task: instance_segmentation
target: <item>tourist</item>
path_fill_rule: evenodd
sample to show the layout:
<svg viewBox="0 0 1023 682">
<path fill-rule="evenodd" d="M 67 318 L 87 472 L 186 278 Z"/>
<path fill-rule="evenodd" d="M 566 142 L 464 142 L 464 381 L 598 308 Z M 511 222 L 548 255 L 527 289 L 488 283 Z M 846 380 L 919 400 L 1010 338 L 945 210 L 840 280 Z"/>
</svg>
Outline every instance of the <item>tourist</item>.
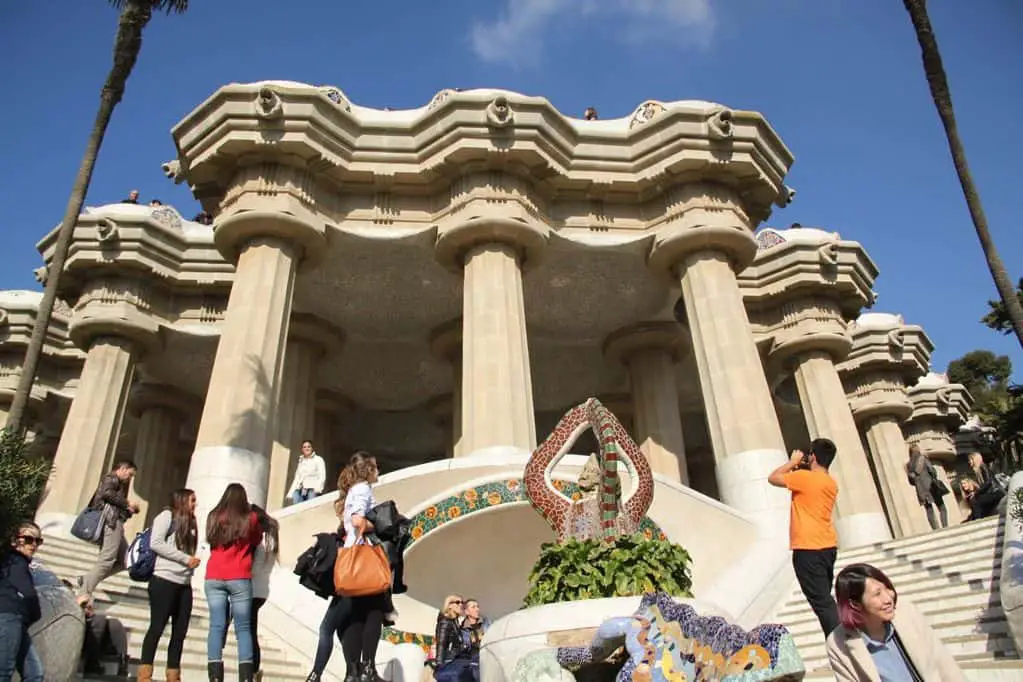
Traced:
<svg viewBox="0 0 1023 682">
<path fill-rule="evenodd" d="M 279 523 L 269 515 L 264 508 L 253 504 L 252 506 L 264 535 L 262 541 L 255 549 L 252 562 L 252 592 L 251 627 L 253 647 L 253 661 L 255 670 L 254 679 L 262 681 L 261 660 L 261 650 L 258 633 L 258 613 L 269 597 L 271 575 L 277 562 L 279 547 Z M 232 617 L 229 609 L 228 621 L 224 631 L 225 645 L 227 634 Z"/>
<path fill-rule="evenodd" d="M 201 211 L 193 217 L 193 221 L 203 225 L 209 226 L 213 224 L 213 218 L 207 211 Z"/>
<path fill-rule="evenodd" d="M 156 557 L 153 574 L 148 583 L 150 623 L 143 642 L 137 677 L 139 682 L 148 682 L 152 679 L 156 650 L 168 621 L 172 624 L 167 656 L 166 682 L 180 682 L 182 653 L 193 607 L 192 574 L 201 561 L 195 554 L 198 545 L 197 524 L 195 516 L 196 498 L 193 491 L 184 488 L 172 492 L 170 506 L 162 511 L 154 518 L 151 529 L 150 546 Z"/>
<path fill-rule="evenodd" d="M 836 455 L 836 447 L 830 439 L 818 438 L 811 443 L 808 455 L 798 450 L 792 453 L 790 460 L 773 471 L 767 479 L 771 485 L 787 488 L 792 494 L 790 513 L 790 545 L 794 570 L 802 591 L 819 621 L 826 638 L 838 624 L 837 607 L 831 593 L 834 566 L 837 554 L 837 534 L 832 521 L 832 515 L 838 492 L 837 482 L 830 476 L 829 469 Z"/>
<path fill-rule="evenodd" d="M 475 682 L 479 682 L 480 677 L 479 668 L 479 659 L 481 646 L 488 624 L 482 616 L 479 601 L 475 598 L 465 599 L 464 607 L 465 617 L 461 624 L 464 642 L 468 650 L 472 669 L 473 678 Z"/>
<path fill-rule="evenodd" d="M 117 677 L 128 678 L 128 635 L 123 623 L 118 619 L 109 617 L 105 614 L 96 613 L 93 603 L 86 602 L 81 605 L 86 624 L 82 647 L 83 672 L 88 675 L 104 675 L 106 671 L 101 662 L 105 656 L 112 655 L 117 662 Z M 168 682 L 173 678 L 167 677 Z"/>
<path fill-rule="evenodd" d="M 301 444 L 301 452 L 291 486 L 289 490 L 289 494 L 292 504 L 297 504 L 317 497 L 323 490 L 326 479 L 326 470 L 323 458 L 315 452 L 312 441 L 304 440 Z"/>
<path fill-rule="evenodd" d="M 124 559 L 128 546 L 124 531 L 124 523 L 140 510 L 137 503 L 128 501 L 129 486 L 137 471 L 136 465 L 131 460 L 124 460 L 116 463 L 112 470 L 103 477 L 90 502 L 89 509 L 102 511 L 103 523 L 102 539 L 96 563 L 88 574 L 78 578 L 78 599 L 80 603 L 92 600 L 92 595 L 97 585 L 110 576 L 125 569 Z"/>
<path fill-rule="evenodd" d="M 162 206 L 162 201 L 156 198 L 150 200 L 150 207 L 154 208 Z"/>
<path fill-rule="evenodd" d="M 837 682 L 965 682 L 965 677 L 950 653 L 927 622 L 911 603 L 898 600 L 897 591 L 888 577 L 876 567 L 864 563 L 847 566 L 839 573 L 835 585 L 841 624 L 828 637 L 826 650 Z"/>
<path fill-rule="evenodd" d="M 239 678 L 242 682 L 253 682 L 255 672 L 251 622 L 252 600 L 252 567 L 255 548 L 263 541 L 263 532 L 256 513 L 249 503 L 245 489 L 240 483 L 230 483 L 207 519 L 206 538 L 212 551 L 206 569 L 205 592 L 209 610 L 209 629 L 207 641 L 208 674 L 210 682 L 224 682 L 223 651 L 229 613 L 233 617 L 238 648 Z"/>
<path fill-rule="evenodd" d="M 435 653 L 435 664 L 434 679 L 438 682 L 470 682 L 473 678 L 471 668 L 470 652 L 460 624 L 464 614 L 464 601 L 460 595 L 453 594 L 446 597 L 437 618 L 434 641 Z"/>
<path fill-rule="evenodd" d="M 319 625 L 318 645 L 312 671 L 307 677 L 306 682 L 320 682 L 333 651 L 333 640 L 336 635 L 340 642 L 352 611 L 352 601 L 349 597 L 334 594 L 331 599 Z M 344 515 L 344 497 L 339 497 L 334 506 L 339 522 L 338 532 L 334 535 L 338 544 L 343 544 L 345 536 Z M 352 475 L 349 466 L 340 471 L 338 482 L 339 491 L 344 489 Z M 333 582 L 330 576 L 330 587 L 333 591 Z"/>
<path fill-rule="evenodd" d="M 41 662 L 29 634 L 29 627 L 41 618 L 40 604 L 29 567 L 35 553 L 43 542 L 40 527 L 32 522 L 26 521 L 18 525 L 8 544 L 0 550 L 0 682 L 11 682 L 16 670 L 24 682 L 43 682 L 44 676 Z"/>
<path fill-rule="evenodd" d="M 351 597 L 351 611 L 342 634 L 342 647 L 347 668 L 345 682 L 379 682 L 375 659 L 382 630 L 384 617 L 389 605 L 388 593 Z M 371 486 L 378 480 L 378 468 L 375 458 L 361 451 L 355 453 L 339 477 L 339 496 L 344 499 L 342 515 L 345 534 L 344 548 L 353 547 L 363 536 L 374 531 L 366 516 L 376 504 Z"/>
<path fill-rule="evenodd" d="M 584 114 L 584 120 L 591 121 L 598 120 L 598 115 L 597 110 L 593 107 L 586 107 Z"/>
<path fill-rule="evenodd" d="M 910 484 L 914 487 L 918 501 L 924 508 L 931 529 L 935 531 L 938 527 L 938 521 L 935 517 L 934 507 L 937 507 L 940 517 L 941 528 L 948 527 L 948 516 L 943 497 L 948 491 L 938 477 L 937 473 L 930 461 L 921 451 L 917 445 L 910 445 L 909 450 L 909 459 L 906 465 L 907 472 Z"/>
<path fill-rule="evenodd" d="M 139 194 L 139 190 L 134 189 L 129 192 L 128 197 L 120 203 L 133 204 L 138 204 Z"/>
</svg>

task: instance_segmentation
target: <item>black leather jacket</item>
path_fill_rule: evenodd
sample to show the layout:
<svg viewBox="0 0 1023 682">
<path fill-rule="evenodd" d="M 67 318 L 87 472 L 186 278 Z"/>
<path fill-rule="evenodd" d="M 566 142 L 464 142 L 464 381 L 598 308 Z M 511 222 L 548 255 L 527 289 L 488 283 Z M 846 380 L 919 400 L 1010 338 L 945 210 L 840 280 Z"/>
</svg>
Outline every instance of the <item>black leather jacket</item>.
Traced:
<svg viewBox="0 0 1023 682">
<path fill-rule="evenodd" d="M 461 630 L 457 620 L 440 615 L 437 622 L 435 634 L 436 665 L 441 666 L 459 657 L 465 657 L 467 653 L 464 648 Z"/>
</svg>

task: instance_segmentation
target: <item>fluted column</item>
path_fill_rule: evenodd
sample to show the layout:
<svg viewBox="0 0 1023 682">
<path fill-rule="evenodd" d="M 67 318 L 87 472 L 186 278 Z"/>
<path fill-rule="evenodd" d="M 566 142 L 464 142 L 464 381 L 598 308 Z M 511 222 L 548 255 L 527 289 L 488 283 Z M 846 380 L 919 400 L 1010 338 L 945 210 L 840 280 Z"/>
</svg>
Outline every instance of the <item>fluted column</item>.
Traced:
<svg viewBox="0 0 1023 682">
<path fill-rule="evenodd" d="M 284 363 L 284 370 L 276 415 L 276 433 L 271 454 L 267 503 L 268 509 L 273 510 L 283 507 L 291 480 L 297 467 L 301 443 L 305 440 L 312 440 L 316 449 L 320 445 L 314 440 L 317 393 L 317 379 L 321 360 L 326 353 L 338 351 L 342 334 L 323 321 L 302 314 L 291 321 Z"/>
<path fill-rule="evenodd" d="M 686 317 L 699 374 L 716 463 L 716 474 L 722 502 L 753 515 L 766 531 L 777 534 L 787 526 L 789 497 L 786 491 L 768 485 L 767 476 L 786 460 L 784 444 L 764 371 L 733 268 L 740 269 L 751 263 L 756 251 L 749 221 L 737 197 L 728 189 L 714 185 L 696 184 L 679 187 L 672 196 L 678 217 L 658 232 L 650 259 L 653 266 L 670 268 L 680 279 Z"/>
<path fill-rule="evenodd" d="M 529 252 L 537 250 L 544 243 L 545 235 L 540 229 L 519 221 L 503 218 L 481 218 L 462 223 L 445 231 L 438 240 L 438 256 L 442 262 L 461 264 L 464 272 L 462 325 L 463 331 L 461 418 L 461 453 L 467 455 L 490 447 L 509 447 L 530 452 L 536 445 L 535 420 L 522 283 L 522 265 Z"/>
<path fill-rule="evenodd" d="M 674 322 L 654 322 L 635 325 L 615 332 L 605 341 L 605 352 L 627 366 L 629 372 L 632 394 L 636 439 L 654 472 L 685 485 L 689 484 L 675 370 L 675 365 L 685 348 L 684 329 Z"/>
<path fill-rule="evenodd" d="M 100 479 L 112 462 L 135 367 L 135 349 L 131 340 L 114 336 L 98 336 L 90 342 L 75 396 L 66 420 L 54 460 L 54 470 L 48 493 L 39 508 L 38 517 L 42 523 L 60 516 L 77 514 L 88 504 Z"/>
<path fill-rule="evenodd" d="M 821 349 L 798 354 L 795 358 L 795 381 L 811 438 L 827 437 L 836 444 L 838 454 L 830 469 L 839 486 L 839 495 L 836 503 L 835 524 L 841 547 L 852 547 L 890 539 L 891 535 L 878 494 L 871 476 L 865 451 L 838 373 L 831 356 Z"/>
<path fill-rule="evenodd" d="M 449 457 L 458 457 L 467 454 L 462 445 L 462 383 L 463 379 L 462 364 L 462 335 L 461 320 L 455 320 L 436 328 L 431 337 L 431 349 L 436 356 L 451 364 L 453 378 L 451 395 L 445 398 L 448 402 L 431 404 L 431 409 L 437 420 L 445 420 L 443 427 L 449 430 Z"/>
<path fill-rule="evenodd" d="M 251 502 L 266 505 L 270 454 L 275 433 L 274 417 L 277 410 L 296 270 L 301 260 L 318 257 L 326 247 L 319 228 L 282 211 L 239 211 L 216 223 L 214 236 L 221 251 L 229 255 L 238 254 L 235 276 L 230 294 L 188 476 L 188 487 L 195 490 L 199 503 L 198 517 L 203 518 L 230 483 L 242 483 Z"/>
<path fill-rule="evenodd" d="M 125 526 L 129 537 L 148 526 L 157 513 L 170 503 L 170 494 L 176 489 L 184 486 L 184 476 L 180 469 L 180 435 L 184 417 L 196 402 L 173 387 L 143 384 L 132 391 L 129 401 L 129 407 L 138 417 L 138 422 L 133 459 L 138 467 L 133 483 L 132 497 L 137 500 L 141 510 Z"/>
</svg>

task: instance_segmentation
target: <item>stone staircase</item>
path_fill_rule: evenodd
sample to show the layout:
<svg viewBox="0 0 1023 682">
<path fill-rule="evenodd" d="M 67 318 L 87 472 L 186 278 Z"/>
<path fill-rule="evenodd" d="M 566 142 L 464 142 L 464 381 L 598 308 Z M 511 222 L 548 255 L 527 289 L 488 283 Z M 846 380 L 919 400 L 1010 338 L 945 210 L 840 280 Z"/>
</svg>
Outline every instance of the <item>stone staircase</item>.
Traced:
<svg viewBox="0 0 1023 682">
<path fill-rule="evenodd" d="M 1004 519 L 992 518 L 898 540 L 850 549 L 839 553 L 835 573 L 848 564 L 864 562 L 877 566 L 891 578 L 901 598 L 911 600 L 928 619 L 971 681 L 1023 680 L 1023 663 L 1014 647 L 1000 603 L 999 590 Z M 786 625 L 791 631 L 805 662 L 808 680 L 833 680 L 825 651 L 825 642 L 816 619 L 796 585 L 791 595 L 772 620 Z"/>
<path fill-rule="evenodd" d="M 149 621 L 148 597 L 145 584 L 134 582 L 123 572 L 102 582 L 94 595 L 94 602 L 97 612 L 119 619 L 127 630 L 131 673 L 133 678 Z M 37 560 L 60 577 L 72 580 L 88 571 L 97 553 L 95 547 L 79 541 L 47 535 L 45 543 L 36 556 Z M 209 625 L 209 616 L 201 582 L 197 579 L 193 581 L 194 605 L 182 661 L 182 678 L 187 681 L 206 680 L 206 637 Z M 261 627 L 262 666 L 265 681 L 305 680 L 311 660 L 297 655 Z M 227 679 L 237 679 L 237 652 L 234 636 L 230 633 L 224 655 Z M 154 679 L 163 680 L 170 629 L 168 624 L 156 655 Z M 95 679 L 112 680 L 119 678 L 109 676 Z"/>
</svg>

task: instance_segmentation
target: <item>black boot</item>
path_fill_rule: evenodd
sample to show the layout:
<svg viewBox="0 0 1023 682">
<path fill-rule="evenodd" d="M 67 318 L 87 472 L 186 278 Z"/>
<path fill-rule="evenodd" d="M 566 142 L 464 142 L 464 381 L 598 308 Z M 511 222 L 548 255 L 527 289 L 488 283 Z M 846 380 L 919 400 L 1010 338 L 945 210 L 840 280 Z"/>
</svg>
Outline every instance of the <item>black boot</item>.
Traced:
<svg viewBox="0 0 1023 682">
<path fill-rule="evenodd" d="M 254 682 L 255 668 L 255 664 L 251 661 L 239 663 L 239 682 Z"/>
<path fill-rule="evenodd" d="M 321 682 L 321 677 L 319 673 L 315 672 L 310 672 L 305 681 L 306 682 Z"/>
<path fill-rule="evenodd" d="M 359 678 L 359 682 L 381 682 L 381 681 L 377 673 L 375 662 L 371 660 L 364 663 L 361 675 Z"/>
<path fill-rule="evenodd" d="M 208 676 L 209 682 L 224 682 L 224 663 L 220 660 L 215 662 L 208 662 Z"/>
<path fill-rule="evenodd" d="M 344 682 L 360 682 L 361 678 L 361 664 L 354 664 L 354 667 L 350 665 L 348 666 L 344 680 Z"/>
</svg>

